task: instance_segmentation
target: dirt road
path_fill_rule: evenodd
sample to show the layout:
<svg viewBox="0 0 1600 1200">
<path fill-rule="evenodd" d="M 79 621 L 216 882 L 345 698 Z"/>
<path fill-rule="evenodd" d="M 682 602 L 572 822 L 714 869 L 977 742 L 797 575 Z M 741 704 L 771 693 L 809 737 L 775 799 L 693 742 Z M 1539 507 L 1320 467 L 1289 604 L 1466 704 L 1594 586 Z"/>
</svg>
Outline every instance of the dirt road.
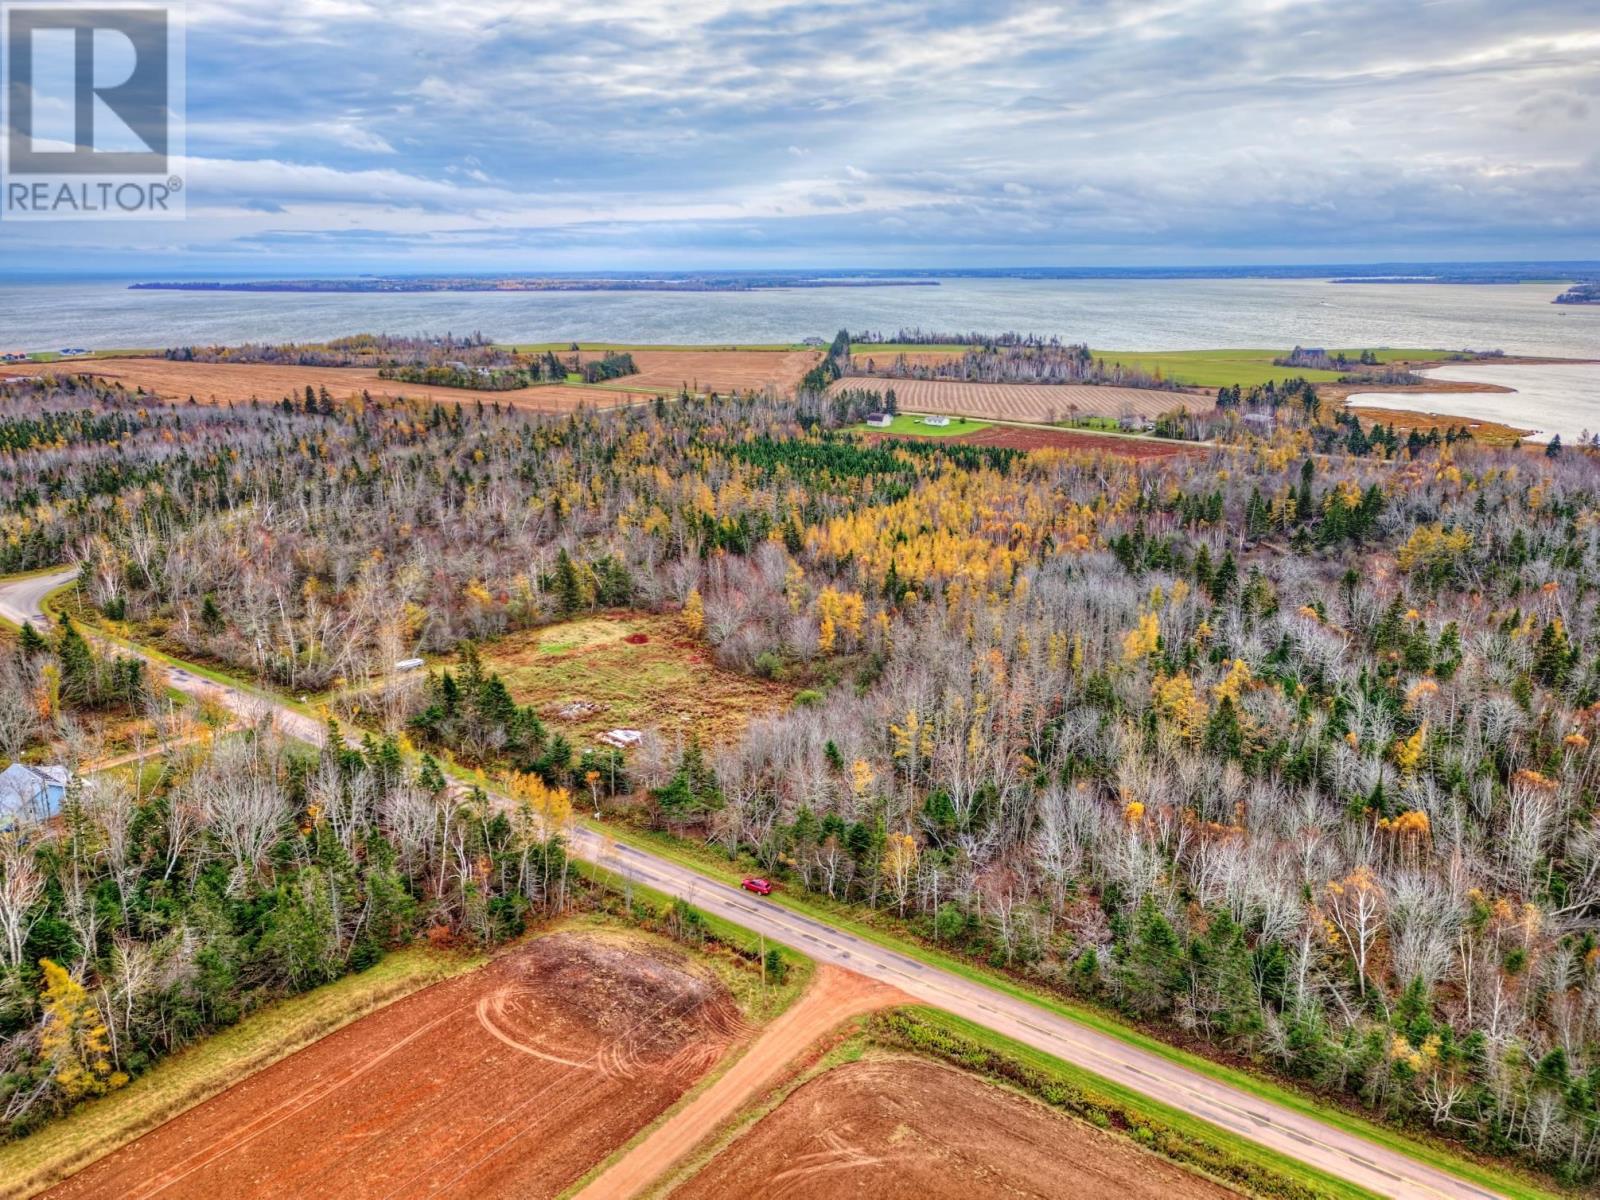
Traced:
<svg viewBox="0 0 1600 1200">
<path fill-rule="evenodd" d="M 659 1178 L 746 1103 L 774 1084 L 795 1059 L 817 1040 L 852 1016 L 909 1001 L 898 989 L 868 980 L 856 973 L 822 965 L 810 987 L 791 1007 L 767 1028 L 744 1055 L 725 1074 L 578 1193 L 581 1200 L 628 1200 Z"/>
</svg>

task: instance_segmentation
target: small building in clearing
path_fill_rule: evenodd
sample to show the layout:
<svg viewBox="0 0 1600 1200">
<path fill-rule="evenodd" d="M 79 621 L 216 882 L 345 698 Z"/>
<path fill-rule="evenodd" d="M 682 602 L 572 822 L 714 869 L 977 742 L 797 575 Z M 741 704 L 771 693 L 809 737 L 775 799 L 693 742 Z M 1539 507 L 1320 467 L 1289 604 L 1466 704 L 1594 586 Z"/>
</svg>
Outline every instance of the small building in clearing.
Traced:
<svg viewBox="0 0 1600 1200">
<path fill-rule="evenodd" d="M 929 415 L 922 418 L 922 424 L 932 427 L 946 427 L 950 425 L 952 419 L 948 416 L 942 415 Z"/>
<path fill-rule="evenodd" d="M 878 428 L 887 428 L 891 426 L 893 419 L 892 415 L 886 412 L 874 412 L 868 414 L 865 419 L 867 425 Z"/>
<path fill-rule="evenodd" d="M 597 740 L 604 744 L 617 749 L 626 749 L 634 747 L 640 744 L 643 735 L 639 730 L 620 728 L 610 730 L 599 735 Z"/>
<path fill-rule="evenodd" d="M 58 815 L 72 776 L 66 767 L 57 765 L 34 766 L 15 761 L 0 773 L 0 830 L 20 820 L 42 821 Z"/>
<path fill-rule="evenodd" d="M 1269 411 L 1245 413 L 1242 419 L 1243 423 L 1250 432 L 1262 437 L 1271 437 L 1275 427 L 1275 415 Z"/>
</svg>

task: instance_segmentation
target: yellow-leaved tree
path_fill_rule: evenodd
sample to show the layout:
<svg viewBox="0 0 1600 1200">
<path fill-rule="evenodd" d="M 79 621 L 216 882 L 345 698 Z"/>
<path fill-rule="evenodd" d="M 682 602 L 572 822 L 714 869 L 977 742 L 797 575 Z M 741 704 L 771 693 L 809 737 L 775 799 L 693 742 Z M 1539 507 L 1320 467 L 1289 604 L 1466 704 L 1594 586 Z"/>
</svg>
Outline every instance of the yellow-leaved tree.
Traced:
<svg viewBox="0 0 1600 1200">
<path fill-rule="evenodd" d="M 919 857 L 919 848 L 911 834 L 891 833 L 887 836 L 880 866 L 881 875 L 895 897 L 899 910 L 903 916 Z"/>
<path fill-rule="evenodd" d="M 560 832 L 570 821 L 572 810 L 571 794 L 567 789 L 549 786 L 537 775 L 514 772 L 504 777 L 505 787 L 517 801 L 522 811 L 534 817 L 542 837 L 548 838 Z"/>
<path fill-rule="evenodd" d="M 1181 672 L 1173 676 L 1158 676 L 1152 686 L 1152 695 L 1158 712 L 1175 726 L 1186 739 L 1197 739 L 1203 731 L 1208 714 L 1206 703 L 1196 692 L 1191 678 L 1185 673 Z"/>
<path fill-rule="evenodd" d="M 1424 721 L 1411 736 L 1396 741 L 1393 745 L 1391 753 L 1395 764 L 1406 777 L 1416 773 L 1425 753 L 1428 724 Z"/>
<path fill-rule="evenodd" d="M 685 601 L 682 612 L 682 616 L 685 627 L 692 636 L 699 637 L 703 633 L 705 626 L 704 609 L 702 597 L 697 588 L 690 591 Z"/>
<path fill-rule="evenodd" d="M 1131 663 L 1154 654 L 1158 648 L 1160 632 L 1159 620 L 1155 612 L 1148 612 L 1141 617 L 1136 628 L 1127 632 L 1123 639 L 1123 657 L 1125 662 Z"/>
<path fill-rule="evenodd" d="M 124 1085 L 128 1079 L 127 1075 L 115 1069 L 111 1060 L 107 1028 L 86 989 L 65 969 L 49 959 L 40 959 L 40 966 L 44 979 L 43 1009 L 44 1013 L 40 1047 L 42 1057 L 51 1067 L 54 1084 L 67 1102 L 101 1094 Z"/>
</svg>

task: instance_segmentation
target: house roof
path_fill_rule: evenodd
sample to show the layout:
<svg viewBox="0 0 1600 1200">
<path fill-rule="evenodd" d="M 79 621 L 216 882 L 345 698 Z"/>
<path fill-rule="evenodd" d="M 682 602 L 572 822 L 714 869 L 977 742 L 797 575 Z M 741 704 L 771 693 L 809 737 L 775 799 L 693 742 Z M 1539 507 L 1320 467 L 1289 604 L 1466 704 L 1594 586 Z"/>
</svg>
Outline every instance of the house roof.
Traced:
<svg viewBox="0 0 1600 1200">
<path fill-rule="evenodd" d="M 49 765 L 35 766 L 15 761 L 0 773 L 0 781 L 15 783 L 27 782 L 35 786 L 52 785 L 66 787 L 70 781 L 70 773 L 66 767 L 59 765 Z"/>
<path fill-rule="evenodd" d="M 26 810 L 35 810 L 37 816 L 41 801 L 59 800 L 59 796 L 51 797 L 52 791 L 64 792 L 70 781 L 70 772 L 64 767 L 56 765 L 38 766 L 15 762 L 0 772 L 0 816 L 17 813 Z"/>
</svg>

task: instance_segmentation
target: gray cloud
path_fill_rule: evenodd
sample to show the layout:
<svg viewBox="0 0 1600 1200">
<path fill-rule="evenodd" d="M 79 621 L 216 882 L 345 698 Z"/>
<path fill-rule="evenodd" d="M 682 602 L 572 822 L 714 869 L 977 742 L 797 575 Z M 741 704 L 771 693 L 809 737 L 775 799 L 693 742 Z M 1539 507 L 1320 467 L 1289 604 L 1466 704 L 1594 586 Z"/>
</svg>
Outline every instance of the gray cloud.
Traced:
<svg viewBox="0 0 1600 1200">
<path fill-rule="evenodd" d="M 1149 3 L 822 3 L 622 0 L 593 10 L 546 0 L 491 0 L 446 8 L 417 0 L 191 0 L 189 43 L 190 220 L 180 227 L 0 226 L 0 251 L 19 266 L 82 257 L 259 263 L 527 268 L 719 264 L 1052 263 L 1350 260 L 1386 257 L 1600 257 L 1600 13 L 1589 0 L 1506 6 L 1467 0 L 1428 4 L 1155 0 Z"/>
</svg>

